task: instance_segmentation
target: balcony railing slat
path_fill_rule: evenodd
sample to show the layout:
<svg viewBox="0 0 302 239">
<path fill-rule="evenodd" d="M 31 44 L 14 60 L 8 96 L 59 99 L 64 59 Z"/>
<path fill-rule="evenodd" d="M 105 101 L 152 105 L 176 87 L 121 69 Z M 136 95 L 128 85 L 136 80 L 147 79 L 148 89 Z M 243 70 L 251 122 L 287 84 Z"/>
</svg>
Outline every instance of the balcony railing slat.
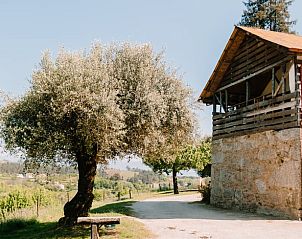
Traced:
<svg viewBox="0 0 302 239">
<path fill-rule="evenodd" d="M 213 116 L 213 138 L 215 139 L 237 135 L 242 135 L 251 132 L 256 132 L 273 129 L 281 129 L 291 127 L 298 127 L 299 125 L 298 119 L 299 109 L 299 92 L 296 92 L 269 99 L 249 105 L 227 113 Z"/>
</svg>

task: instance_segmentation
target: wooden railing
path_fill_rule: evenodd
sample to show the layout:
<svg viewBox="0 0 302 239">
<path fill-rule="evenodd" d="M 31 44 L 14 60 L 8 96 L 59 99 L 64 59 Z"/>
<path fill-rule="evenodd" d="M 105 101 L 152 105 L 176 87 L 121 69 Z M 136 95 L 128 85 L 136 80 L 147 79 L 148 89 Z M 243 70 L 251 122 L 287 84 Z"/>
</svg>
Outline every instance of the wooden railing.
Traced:
<svg viewBox="0 0 302 239">
<path fill-rule="evenodd" d="M 238 108 L 226 113 L 220 113 L 213 115 L 213 138 L 216 139 L 226 137 L 243 135 L 249 133 L 259 132 L 267 130 L 279 130 L 287 128 L 298 127 L 299 123 L 298 121 L 299 107 L 299 102 L 298 92 L 286 94 L 273 98 L 256 101 L 253 103 L 244 107 Z"/>
</svg>

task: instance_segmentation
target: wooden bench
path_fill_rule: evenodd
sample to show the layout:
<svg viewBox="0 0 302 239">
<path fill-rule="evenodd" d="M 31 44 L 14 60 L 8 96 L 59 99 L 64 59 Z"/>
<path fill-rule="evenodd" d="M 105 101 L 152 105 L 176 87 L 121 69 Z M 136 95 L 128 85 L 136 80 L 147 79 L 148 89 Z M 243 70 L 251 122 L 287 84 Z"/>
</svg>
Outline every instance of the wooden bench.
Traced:
<svg viewBox="0 0 302 239">
<path fill-rule="evenodd" d="M 99 237 L 98 229 L 103 225 L 107 225 L 120 224 L 120 218 L 116 217 L 80 217 L 77 219 L 77 223 L 80 224 L 86 224 L 91 225 L 91 239 L 98 239 Z"/>
</svg>

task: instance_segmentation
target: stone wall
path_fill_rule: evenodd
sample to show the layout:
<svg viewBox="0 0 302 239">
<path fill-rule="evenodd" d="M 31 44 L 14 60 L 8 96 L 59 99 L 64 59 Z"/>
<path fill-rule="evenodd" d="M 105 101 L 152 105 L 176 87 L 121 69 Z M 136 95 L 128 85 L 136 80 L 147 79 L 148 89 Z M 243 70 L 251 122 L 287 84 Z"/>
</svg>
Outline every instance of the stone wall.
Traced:
<svg viewBox="0 0 302 239">
<path fill-rule="evenodd" d="M 295 128 L 278 131 L 269 131 L 248 135 L 235 137 L 225 138 L 213 141 L 212 187 L 211 196 L 211 204 L 225 208 L 237 208 L 260 213 L 269 214 L 296 219 L 300 218 L 301 198 L 301 137 L 299 128 Z"/>
</svg>

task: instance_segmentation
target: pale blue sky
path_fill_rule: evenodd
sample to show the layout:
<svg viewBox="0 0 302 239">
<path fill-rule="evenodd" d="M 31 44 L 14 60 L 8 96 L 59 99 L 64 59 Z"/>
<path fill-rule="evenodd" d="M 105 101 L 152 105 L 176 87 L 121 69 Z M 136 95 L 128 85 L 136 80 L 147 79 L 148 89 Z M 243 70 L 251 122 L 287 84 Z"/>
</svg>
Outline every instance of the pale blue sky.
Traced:
<svg viewBox="0 0 302 239">
<path fill-rule="evenodd" d="M 193 88 L 197 97 L 206 83 L 234 27 L 239 21 L 244 8 L 241 0 L 204 1 L 200 0 L 81 0 L 53 0 L 49 1 L 35 0 L 0 0 L 0 85 L 0 89 L 15 95 L 22 95 L 29 87 L 28 81 L 34 68 L 38 65 L 41 53 L 48 48 L 54 55 L 61 46 L 73 50 L 89 48 L 93 41 L 98 40 L 104 43 L 116 41 L 121 42 L 126 41 L 138 43 L 151 43 L 157 52 L 164 49 L 166 53 L 166 58 L 169 64 L 179 68 L 179 73 L 184 73 L 184 82 Z M 205 134 L 211 134 L 211 107 L 205 107 L 199 117 L 201 132 Z M 302 34 L 302 17 L 298 14 L 302 7 L 302 0 L 296 0 L 290 10 L 293 19 L 299 20 L 294 30 Z"/>
</svg>

